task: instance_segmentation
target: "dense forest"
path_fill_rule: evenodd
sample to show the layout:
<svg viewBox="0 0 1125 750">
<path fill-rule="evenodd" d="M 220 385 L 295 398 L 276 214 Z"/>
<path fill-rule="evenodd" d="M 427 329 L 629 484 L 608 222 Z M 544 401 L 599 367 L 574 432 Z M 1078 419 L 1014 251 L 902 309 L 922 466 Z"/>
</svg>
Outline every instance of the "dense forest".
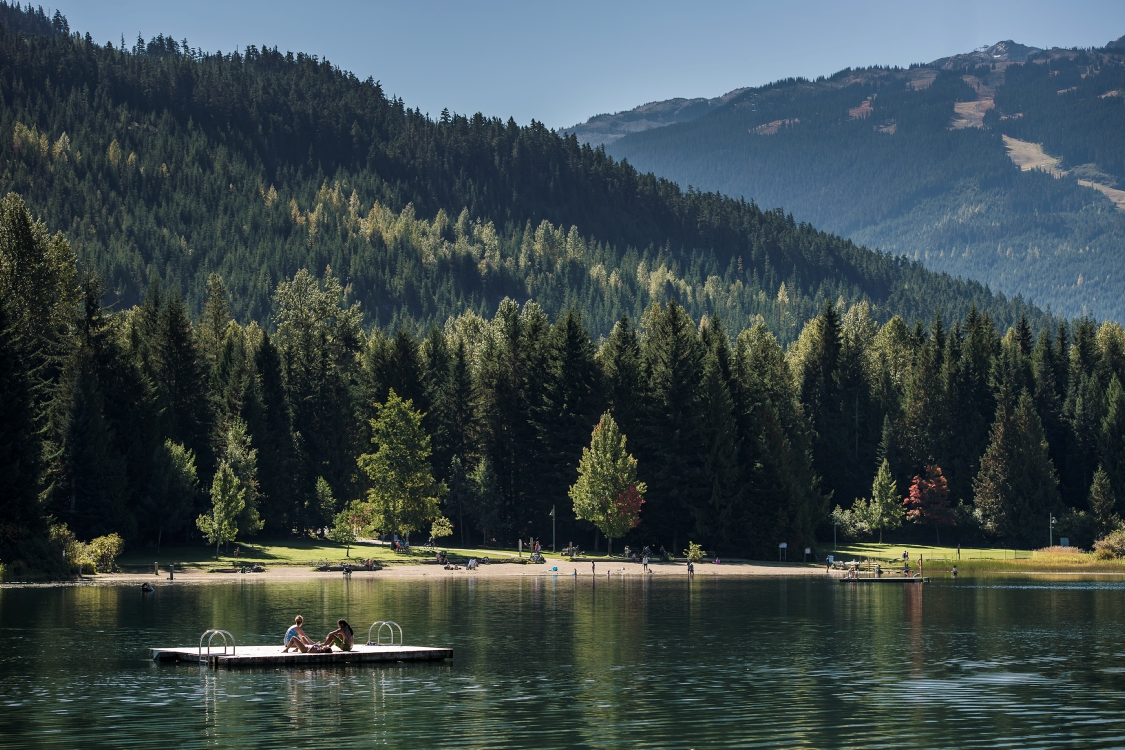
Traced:
<svg viewBox="0 0 1125 750">
<path fill-rule="evenodd" d="M 165 36 L 129 47 L 101 45 L 70 31 L 65 19 L 0 3 L 0 144 L 0 188 L 18 192 L 51 229 L 65 231 L 80 260 L 103 278 L 112 299 L 130 306 L 140 301 L 153 278 L 180 293 L 193 314 L 201 312 L 210 273 L 222 275 L 236 318 L 267 324 L 274 287 L 301 269 L 333 272 L 362 306 L 365 325 L 421 333 L 468 309 L 489 316 L 503 298 L 534 299 L 552 316 L 576 306 L 593 332 L 602 337 L 624 313 L 636 319 L 653 303 L 677 300 L 694 318 L 718 314 L 732 326 L 747 327 L 760 317 L 784 343 L 828 300 L 870 301 L 875 317 L 929 318 L 937 307 L 960 318 L 973 304 L 1007 327 L 1025 313 L 1036 329 L 1054 324 L 1021 300 L 994 296 L 982 285 L 927 272 L 921 264 L 856 246 L 778 212 L 711 193 L 689 192 L 534 124 L 522 128 L 495 118 L 443 114 L 435 121 L 385 95 L 376 80 L 361 81 L 320 59 L 251 46 L 239 54 L 206 54 Z"/>
<path fill-rule="evenodd" d="M 1017 294 L 1069 317 L 1088 314 L 1122 320 L 1125 275 L 1119 250 L 1125 240 L 1125 213 L 1095 189 L 1078 184 L 1080 179 L 1125 189 L 1125 47 L 1100 50 L 1034 50 L 1026 62 L 981 62 L 994 55 L 978 53 L 909 68 L 848 69 L 815 81 L 792 79 L 745 91 L 699 119 L 627 135 L 607 146 L 609 153 L 686 186 L 751 197 L 763 206 L 783 205 L 798 218 L 865 244 L 922 261 L 930 268 L 987 282 L 992 288 Z M 1004 136 L 1036 144 L 1061 161 L 1053 175 L 1041 170 L 1021 171 L 1008 156 Z"/>
<path fill-rule="evenodd" d="M 489 318 L 467 310 L 419 338 L 404 329 L 391 336 L 364 324 L 361 304 L 347 304 L 340 280 L 302 270 L 278 283 L 272 295 L 273 330 L 233 320 L 223 278 L 211 274 L 203 313 L 194 320 L 181 297 L 153 283 L 137 306 L 114 312 L 101 305 L 106 291 L 92 271 L 80 272 L 67 240 L 33 219 L 22 200 L 12 193 L 0 205 L 0 468 L 6 479 L 0 558 L 6 565 L 59 563 L 58 544 L 116 533 L 133 545 L 197 539 L 226 497 L 232 537 L 301 535 L 331 526 L 377 488 L 368 451 L 411 442 L 436 505 L 404 531 L 423 531 L 440 514 L 459 543 L 498 544 L 546 533 L 555 507 L 561 538 L 599 545 L 594 525 L 578 520 L 566 496 L 594 426 L 607 411 L 626 436 L 647 493 L 638 524 L 625 539 L 675 549 L 690 538 L 728 553 L 767 558 L 781 541 L 810 546 L 827 533 L 830 507 L 847 534 L 864 535 L 910 522 L 905 534 L 1000 540 L 1038 547 L 1048 513 L 1062 516 L 1060 530 L 1082 545 L 1117 524 L 1113 498 L 1125 490 L 1125 329 L 1084 319 L 1035 336 L 1024 317 L 1003 333 L 973 307 L 963 319 L 910 326 L 898 315 L 879 326 L 868 303 L 826 303 L 786 351 L 762 321 L 736 332 L 714 316 L 695 321 L 675 300 L 651 305 L 637 321 L 624 315 L 599 345 L 575 308 L 551 319 L 536 302 L 503 301 Z"/>
<path fill-rule="evenodd" d="M 239 538 L 312 534 L 384 488 L 372 478 L 389 450 L 408 445 L 426 495 L 441 501 L 408 527 L 421 534 L 440 512 L 457 542 L 499 544 L 546 533 L 555 507 L 560 538 L 598 546 L 596 526 L 577 518 L 568 495 L 596 424 L 608 412 L 625 437 L 645 494 L 639 522 L 625 539 L 678 550 L 689 538 L 730 554 L 771 556 L 779 541 L 808 545 L 831 534 L 832 514 L 854 535 L 886 530 L 905 512 L 908 534 L 942 533 L 1035 545 L 1043 514 L 1062 513 L 1073 539 L 1090 541 L 1112 523 L 1112 495 L 1124 490 L 1125 334 L 1117 324 L 1058 320 L 1025 303 L 853 244 L 755 204 L 677 187 L 536 125 L 525 128 L 481 116 L 428 118 L 323 61 L 266 50 L 208 56 L 163 36 L 125 50 L 70 33 L 64 18 L 0 4 L 5 24 L 0 36 L 0 137 L 0 179 L 10 191 L 0 204 L 0 467 L 6 479 L 0 557 L 4 565 L 59 567 L 67 542 L 118 533 L 130 546 L 198 540 L 227 524 Z M 893 510 L 873 515 L 870 508 L 889 496 Z"/>
</svg>

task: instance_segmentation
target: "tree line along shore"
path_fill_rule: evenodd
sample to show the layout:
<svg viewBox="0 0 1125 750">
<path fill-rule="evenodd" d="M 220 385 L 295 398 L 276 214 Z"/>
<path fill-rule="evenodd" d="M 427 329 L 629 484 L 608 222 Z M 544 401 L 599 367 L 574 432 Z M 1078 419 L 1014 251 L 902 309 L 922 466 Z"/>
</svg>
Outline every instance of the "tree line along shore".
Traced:
<svg viewBox="0 0 1125 750">
<path fill-rule="evenodd" d="M 535 302 L 503 301 L 490 319 L 468 311 L 432 328 L 424 338 L 362 325 L 362 313 L 332 272 L 300 271 L 276 285 L 270 328 L 234 320 L 222 278 L 212 274 L 204 313 L 194 320 L 177 293 L 154 282 L 139 305 L 126 309 L 105 308 L 106 291 L 95 275 L 80 269 L 64 235 L 50 235 L 14 194 L 0 204 L 2 450 L 8 485 L 0 558 L 11 569 L 75 564 L 76 545 L 117 534 L 126 545 L 300 536 L 349 525 L 340 515 L 369 503 L 362 525 L 402 534 L 440 531 L 460 544 L 548 537 L 553 517 L 557 536 L 595 550 L 606 541 L 596 526 L 633 544 L 677 551 L 691 539 L 726 553 L 770 560 L 783 540 L 796 549 L 830 537 L 835 529 L 853 537 L 898 533 L 1042 547 L 1052 516 L 1056 532 L 1085 547 L 1100 539 L 1111 554 L 1125 472 L 1125 333 L 1118 324 L 1081 319 L 1035 334 L 1024 319 L 1001 334 L 989 316 L 971 309 L 964 319 L 877 323 L 867 303 L 828 302 L 785 350 L 761 321 L 734 334 L 716 317 L 694 319 L 677 303 L 653 304 L 637 321 L 624 316 L 605 337 L 592 338 L 576 308 L 551 320 Z M 635 470 L 632 527 L 610 529 L 574 502 L 583 453 L 597 448 L 595 426 L 612 421 L 620 454 Z"/>
</svg>

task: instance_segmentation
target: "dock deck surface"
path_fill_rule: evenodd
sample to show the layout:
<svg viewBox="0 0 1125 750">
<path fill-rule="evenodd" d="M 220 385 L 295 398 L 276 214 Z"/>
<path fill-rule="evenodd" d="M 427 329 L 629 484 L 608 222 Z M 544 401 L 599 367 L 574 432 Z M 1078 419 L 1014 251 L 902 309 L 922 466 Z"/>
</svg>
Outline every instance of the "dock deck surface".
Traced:
<svg viewBox="0 0 1125 750">
<path fill-rule="evenodd" d="M 210 654 L 204 647 L 201 658 L 198 647 L 151 648 L 153 661 L 170 661 L 200 664 L 205 663 L 212 667 L 234 668 L 247 667 L 280 666 L 303 668 L 352 664 L 422 661 L 439 661 L 453 657 L 453 648 L 442 648 L 395 645 L 364 645 L 356 644 L 352 650 L 346 652 L 335 649 L 327 653 L 303 653 L 291 651 L 283 654 L 281 645 L 255 646 L 238 646 L 233 653 L 212 647 Z"/>
</svg>

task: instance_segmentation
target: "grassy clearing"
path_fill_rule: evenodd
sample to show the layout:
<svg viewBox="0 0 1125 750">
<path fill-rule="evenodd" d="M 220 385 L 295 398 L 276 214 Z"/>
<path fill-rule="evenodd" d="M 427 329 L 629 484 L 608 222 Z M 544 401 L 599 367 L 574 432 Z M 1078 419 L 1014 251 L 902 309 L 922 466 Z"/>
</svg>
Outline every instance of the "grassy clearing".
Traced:
<svg viewBox="0 0 1125 750">
<path fill-rule="evenodd" d="M 961 548 L 959 558 L 957 547 L 860 543 L 840 546 L 835 554 L 837 560 L 870 559 L 891 563 L 901 563 L 903 550 L 908 551 L 911 564 L 915 565 L 921 555 L 927 572 L 949 572 L 955 564 L 960 573 L 1019 572 L 1047 573 L 1051 572 L 1070 573 L 1076 572 L 1125 573 L 1125 560 L 1098 560 L 1093 554 L 1071 547 L 1053 547 L 1034 550 L 1020 550 L 1001 548 Z"/>
<path fill-rule="evenodd" d="M 288 540 L 265 543 L 231 543 L 229 555 L 221 550 L 217 558 L 214 547 L 200 545 L 164 546 L 158 554 L 155 548 L 131 549 L 117 559 L 118 565 L 150 565 L 158 560 L 162 565 L 173 563 L 209 568 L 227 568 L 250 563 L 272 566 L 314 567 L 321 559 L 335 566 L 345 561 L 356 564 L 365 559 L 373 559 L 383 565 L 417 564 L 434 560 L 434 550 L 418 547 L 413 548 L 410 554 L 393 553 L 387 545 L 364 542 L 351 545 L 349 557 L 346 547 L 327 540 L 310 539 L 304 540 Z M 520 560 L 516 549 L 499 549 L 467 548 L 439 545 L 438 549 L 445 550 L 453 557 L 489 557 L 492 561 L 508 559 Z M 549 551 L 544 553 L 545 558 L 553 562 L 565 561 L 570 559 Z M 606 555 L 593 554 L 578 560 L 606 560 Z M 241 548 L 238 557 L 233 554 L 236 547 Z M 525 549 L 521 558 L 526 560 L 529 554 Z"/>
</svg>

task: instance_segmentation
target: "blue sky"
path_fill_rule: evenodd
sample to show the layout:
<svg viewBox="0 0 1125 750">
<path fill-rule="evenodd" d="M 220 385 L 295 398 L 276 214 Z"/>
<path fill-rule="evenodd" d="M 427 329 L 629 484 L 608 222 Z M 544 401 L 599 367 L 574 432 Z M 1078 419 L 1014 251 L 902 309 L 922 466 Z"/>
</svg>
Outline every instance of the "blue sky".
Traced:
<svg viewBox="0 0 1125 750">
<path fill-rule="evenodd" d="M 315 54 L 359 75 L 381 80 L 386 91 L 436 117 L 444 106 L 455 112 L 515 117 L 522 125 L 534 118 L 553 127 L 570 126 L 598 113 L 628 109 L 641 103 L 674 97 L 715 96 L 740 86 L 757 85 L 786 77 L 827 75 L 847 66 L 900 65 L 928 61 L 1006 39 L 1036 46 L 1098 46 L 1125 34 L 1125 3 L 1121 0 L 1030 0 L 995 2 L 957 0 L 922 2 L 779 0 L 771 2 L 554 2 L 436 2 L 432 0 L 347 2 L 104 0 L 73 0 L 58 6 L 75 30 L 91 33 L 98 43 L 166 33 L 206 50 L 227 52 L 253 44 Z"/>
</svg>

